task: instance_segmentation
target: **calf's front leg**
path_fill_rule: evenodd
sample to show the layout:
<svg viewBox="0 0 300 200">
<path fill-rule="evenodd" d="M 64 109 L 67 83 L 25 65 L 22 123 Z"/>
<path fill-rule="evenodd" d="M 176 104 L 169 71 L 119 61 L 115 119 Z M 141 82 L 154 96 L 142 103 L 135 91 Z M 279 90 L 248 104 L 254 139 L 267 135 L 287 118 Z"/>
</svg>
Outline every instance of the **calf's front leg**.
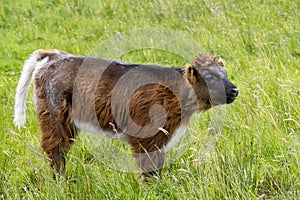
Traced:
<svg viewBox="0 0 300 200">
<path fill-rule="evenodd" d="M 141 171 L 140 177 L 144 182 L 148 182 L 149 178 L 153 176 L 160 176 L 164 163 L 164 158 L 165 154 L 163 142 L 162 144 L 161 141 L 155 141 L 155 137 L 153 138 L 142 138 L 144 139 L 136 138 L 133 140 L 136 142 L 132 142 L 131 145 L 133 149 L 133 156 L 137 165 Z"/>
</svg>

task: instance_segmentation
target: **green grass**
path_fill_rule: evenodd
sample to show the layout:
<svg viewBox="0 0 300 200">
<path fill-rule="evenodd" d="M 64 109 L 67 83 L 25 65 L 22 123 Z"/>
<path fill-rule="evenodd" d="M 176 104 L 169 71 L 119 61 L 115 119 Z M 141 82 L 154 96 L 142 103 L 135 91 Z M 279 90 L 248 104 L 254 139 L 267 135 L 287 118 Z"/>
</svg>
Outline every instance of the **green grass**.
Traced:
<svg viewBox="0 0 300 200">
<path fill-rule="evenodd" d="M 300 36 L 300 2 L 283 0 L 264 1 L 260 0 L 242 1 L 233 0 L 169 1 L 140 1 L 136 0 L 124 1 L 63 1 L 14 1 L 2 0 L 0 8 L 0 102 L 0 199 L 300 199 Z M 163 178 L 158 181 L 153 179 L 150 185 L 140 185 L 135 174 L 119 172 L 109 168 L 91 154 L 83 140 L 79 138 L 67 157 L 67 165 L 66 180 L 53 180 L 46 159 L 39 146 L 40 136 L 31 93 L 28 98 L 27 125 L 19 131 L 12 123 L 15 90 L 24 60 L 36 49 L 58 48 L 74 54 L 89 55 L 102 42 L 123 32 L 150 27 L 164 28 L 179 31 L 188 35 L 203 47 L 201 51 L 221 56 L 226 62 L 228 77 L 240 88 L 240 95 L 237 101 L 227 107 L 222 137 L 218 138 L 213 152 L 201 162 L 193 162 L 199 158 L 199 151 L 210 120 L 211 112 L 194 116 L 189 133 L 194 136 L 185 153 L 163 171 Z M 189 61 L 175 54 L 155 49 L 141 49 L 124 54 L 120 59 L 130 62 L 145 63 L 157 63 L 182 66 Z"/>
</svg>

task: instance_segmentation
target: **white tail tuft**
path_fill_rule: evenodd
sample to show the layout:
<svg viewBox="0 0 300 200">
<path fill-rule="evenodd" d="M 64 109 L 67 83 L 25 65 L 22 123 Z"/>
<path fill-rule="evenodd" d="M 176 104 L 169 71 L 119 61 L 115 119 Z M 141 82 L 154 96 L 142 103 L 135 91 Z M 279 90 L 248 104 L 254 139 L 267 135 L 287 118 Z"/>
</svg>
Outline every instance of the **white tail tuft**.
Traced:
<svg viewBox="0 0 300 200">
<path fill-rule="evenodd" d="M 35 69 L 38 63 L 41 66 L 45 64 L 48 60 L 48 58 L 43 60 L 39 61 L 41 58 L 41 50 L 37 50 L 30 56 L 28 60 L 25 61 L 19 82 L 16 90 L 15 105 L 14 120 L 14 124 L 20 129 L 21 127 L 25 125 L 26 119 L 26 98 L 30 86 L 31 78 Z"/>
</svg>

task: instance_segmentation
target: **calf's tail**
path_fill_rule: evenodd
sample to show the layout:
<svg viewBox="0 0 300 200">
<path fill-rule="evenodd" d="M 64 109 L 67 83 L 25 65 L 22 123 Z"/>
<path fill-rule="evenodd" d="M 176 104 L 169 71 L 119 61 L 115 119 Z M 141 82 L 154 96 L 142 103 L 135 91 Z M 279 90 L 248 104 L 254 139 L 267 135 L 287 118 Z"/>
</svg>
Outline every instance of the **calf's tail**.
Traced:
<svg viewBox="0 0 300 200">
<path fill-rule="evenodd" d="M 31 55 L 28 60 L 26 60 L 20 77 L 16 91 L 15 102 L 14 119 L 14 123 L 19 129 L 23 126 L 25 125 L 26 119 L 26 98 L 28 94 L 28 91 L 30 87 L 31 79 L 35 71 L 36 71 L 47 63 L 50 55 L 59 54 L 63 52 L 56 50 L 35 50 Z"/>
</svg>

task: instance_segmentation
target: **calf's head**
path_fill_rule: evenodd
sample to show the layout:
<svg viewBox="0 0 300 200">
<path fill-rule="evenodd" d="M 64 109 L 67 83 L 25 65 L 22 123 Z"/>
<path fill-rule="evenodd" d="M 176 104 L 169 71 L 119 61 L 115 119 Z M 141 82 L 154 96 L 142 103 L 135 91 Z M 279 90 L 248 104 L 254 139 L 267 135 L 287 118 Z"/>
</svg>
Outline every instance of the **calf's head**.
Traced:
<svg viewBox="0 0 300 200">
<path fill-rule="evenodd" d="M 191 85 L 194 89 L 198 102 L 198 109 L 201 110 L 209 109 L 210 107 L 223 104 L 230 104 L 235 100 L 238 95 L 239 91 L 237 87 L 233 83 L 229 81 L 225 70 L 223 61 L 221 59 L 203 54 L 198 54 L 191 64 L 186 65 L 184 73 L 186 78 Z"/>
</svg>

